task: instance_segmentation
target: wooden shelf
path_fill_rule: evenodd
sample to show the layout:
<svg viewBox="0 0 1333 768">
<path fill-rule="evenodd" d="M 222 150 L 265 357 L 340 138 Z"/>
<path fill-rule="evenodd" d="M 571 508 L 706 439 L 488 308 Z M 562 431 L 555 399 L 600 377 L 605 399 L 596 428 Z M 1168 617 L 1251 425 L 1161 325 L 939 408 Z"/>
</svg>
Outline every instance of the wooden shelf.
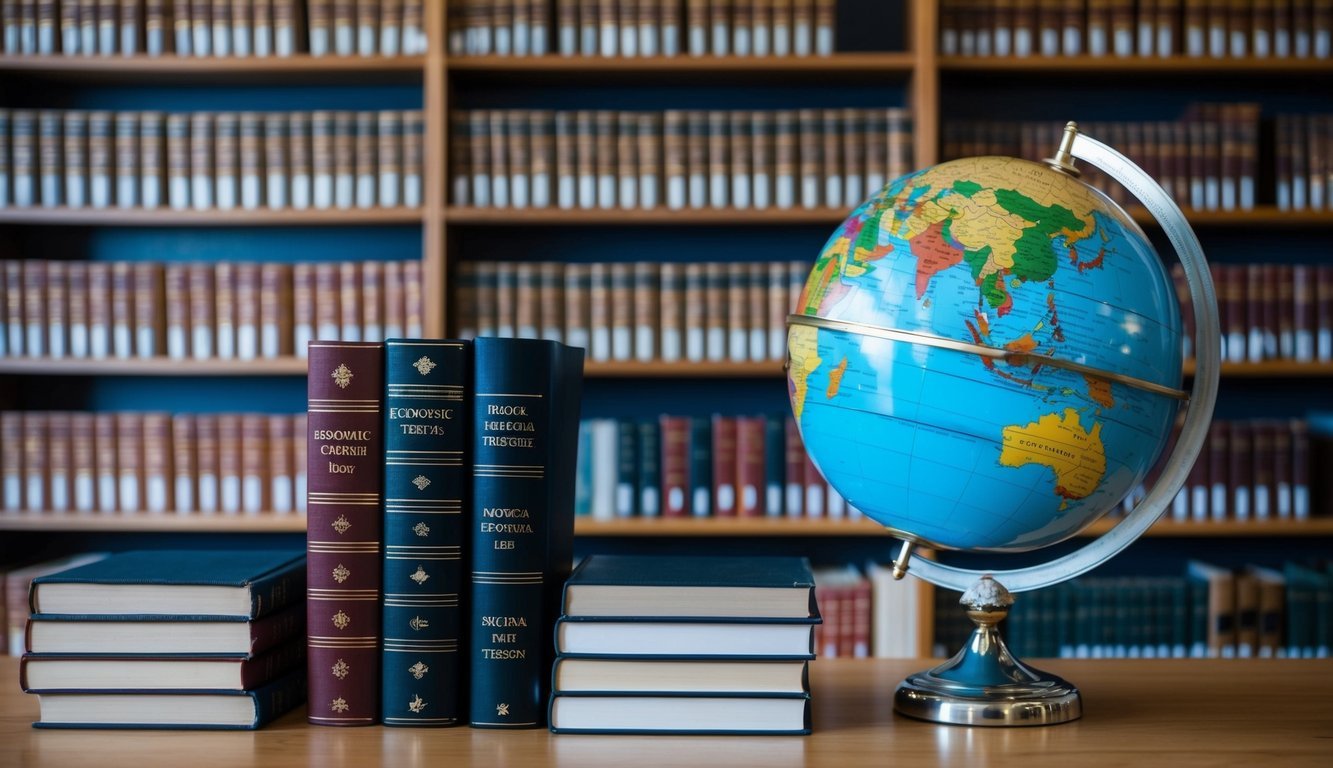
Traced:
<svg viewBox="0 0 1333 768">
<path fill-rule="evenodd" d="M 814 536 L 890 536 L 885 528 L 870 520 L 757 517 L 753 518 L 626 518 L 607 520 L 581 518 L 576 521 L 576 534 L 581 536 L 636 537 L 715 537 L 726 536 L 749 537 Z M 1309 521 L 1227 522 L 1180 523 L 1168 520 L 1159 521 L 1145 535 L 1151 537 L 1190 537 L 1197 538 L 1271 536 L 1333 536 L 1333 519 L 1317 518 Z M 1087 538 L 1105 533 L 1117 520 L 1101 520 L 1079 535 Z"/>
<path fill-rule="evenodd" d="M 1160 57 L 1085 56 L 978 57 L 941 56 L 938 61 L 941 73 L 964 72 L 971 74 L 1003 74 L 1024 73 L 1039 74 L 1043 77 L 1067 77 L 1090 74 L 1139 75 L 1155 78 L 1167 75 L 1215 75 L 1220 77 L 1290 75 L 1333 75 L 1333 59 L 1264 58 Z"/>
<path fill-rule="evenodd" d="M 1191 226 L 1213 228 L 1252 227 L 1333 227 L 1333 211 L 1284 211 L 1272 206 L 1260 206 L 1250 210 L 1239 210 L 1233 211 L 1184 209 L 1185 215 Z M 1128 209 L 1132 217 L 1141 224 L 1156 224 L 1156 220 L 1143 208 L 1133 206 Z"/>
<path fill-rule="evenodd" d="M 671 362 L 656 361 L 650 362 L 618 361 L 586 361 L 585 376 L 603 378 L 775 378 L 783 375 L 782 363 L 777 361 L 741 362 L 719 361 L 691 362 L 687 361 Z"/>
<path fill-rule="evenodd" d="M 13 357 L 0 359 L 0 374 L 21 375 L 118 376 L 273 376 L 306 375 L 307 364 L 305 359 L 294 357 L 248 360 L 224 359 L 190 360 L 176 360 L 164 358 L 65 359 Z"/>
<path fill-rule="evenodd" d="M 449 207 L 445 210 L 444 219 L 446 225 L 519 226 L 546 225 L 561 226 L 608 225 L 744 225 L 767 226 L 779 224 L 822 225 L 834 226 L 842 222 L 852 210 L 822 208 L 814 209 L 692 209 L 561 209 L 557 208 L 535 209 Z"/>
<path fill-rule="evenodd" d="M 178 57 L 172 55 L 155 57 L 140 54 L 127 56 L 0 55 L 0 73 L 8 78 L 24 76 L 47 80 L 146 83 L 214 82 L 320 82 L 339 83 L 396 80 L 421 80 L 425 65 L 425 56 L 373 57 L 316 57 L 304 54 L 287 57 Z"/>
<path fill-rule="evenodd" d="M 14 208 L 0 209 L 0 224 L 165 227 L 187 226 L 191 227 L 292 226 L 311 225 L 322 226 L 421 225 L 425 214 L 419 208 L 239 210 L 180 211 L 168 209 L 130 209 Z"/>
<path fill-rule="evenodd" d="M 78 513 L 48 512 L 25 512 L 20 514 L 0 512 L 0 530 L 11 531 L 169 532 L 269 533 L 306 532 L 306 516 L 301 513 L 224 514 L 128 513 Z"/>
<path fill-rule="evenodd" d="M 1220 373 L 1223 378 L 1310 378 L 1333 377 L 1333 362 L 1301 362 L 1286 360 L 1276 360 L 1253 363 L 1223 363 L 1220 367 Z M 1195 365 L 1192 361 L 1185 364 L 1184 370 L 1185 376 L 1192 376 L 1195 370 Z"/>
<path fill-rule="evenodd" d="M 480 80 L 513 80 L 525 83 L 616 82 L 632 79 L 639 83 L 648 82 L 750 82 L 771 85 L 773 76 L 782 76 L 779 87 L 793 80 L 809 80 L 835 76 L 844 80 L 881 82 L 889 75 L 905 80 L 915 69 L 915 55 L 907 52 L 880 52 L 876 53 L 839 53 L 831 56 L 787 57 L 692 56 L 652 57 L 542 56 L 538 57 L 484 56 L 451 57 L 446 60 L 445 69 L 454 76 Z"/>
</svg>

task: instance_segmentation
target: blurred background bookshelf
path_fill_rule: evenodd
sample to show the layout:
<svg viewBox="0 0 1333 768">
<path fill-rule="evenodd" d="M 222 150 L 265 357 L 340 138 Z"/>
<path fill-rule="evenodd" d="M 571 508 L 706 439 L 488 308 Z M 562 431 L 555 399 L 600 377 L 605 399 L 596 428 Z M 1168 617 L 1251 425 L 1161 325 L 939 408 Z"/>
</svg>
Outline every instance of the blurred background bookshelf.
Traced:
<svg viewBox="0 0 1333 768">
<path fill-rule="evenodd" d="M 1333 134 L 1327 3 L 1246 4 L 1249 15 L 1228 16 L 1226 3 L 971 2 L 799 0 L 792 2 L 365 2 L 366 15 L 335 18 L 322 0 L 274 0 L 267 29 L 245 15 L 190 18 L 183 31 L 171 1 L 158 38 L 148 17 L 126 15 L 109 42 L 84 28 L 104 4 L 51 1 L 54 11 L 5 17 L 0 58 L 0 104 L 6 116 L 6 195 L 0 207 L 0 260 L 62 266 L 127 263 L 158 265 L 147 353 L 73 354 L 68 324 L 60 327 L 64 356 L 53 356 L 50 308 L 70 299 L 70 285 L 45 298 L 0 356 L 0 410 L 37 413 L 294 414 L 305 407 L 299 324 L 365 339 L 398 328 L 434 335 L 492 332 L 609 336 L 588 362 L 584 418 L 644 423 L 664 414 L 699 419 L 785 412 L 779 307 L 757 292 L 723 294 L 722 305 L 751 308 L 709 345 L 706 297 L 679 286 L 681 337 L 702 322 L 702 349 L 652 330 L 643 344 L 625 324 L 635 305 L 633 279 L 618 300 L 610 265 L 656 264 L 636 290 L 658 304 L 690 264 L 808 264 L 830 232 L 865 195 L 900 172 L 976 152 L 1032 153 L 1012 115 L 1031 123 L 1098 122 L 1113 146 L 1173 169 L 1170 151 L 1153 149 L 1144 127 L 1204 123 L 1213 105 L 1248 109 L 1248 129 L 1217 119 L 1215 145 L 1198 174 L 1235 179 L 1236 196 L 1185 206 L 1210 258 L 1223 266 L 1296 265 L 1328 269 L 1333 236 Z M 841 516 L 652 517 L 639 506 L 624 515 L 599 508 L 578 521 L 578 552 L 774 552 L 806 554 L 827 568 L 889 561 L 894 543 L 881 529 L 840 507 Z M 0 511 L 0 563 L 87 549 L 299 541 L 305 524 L 298 509 L 79 512 L 26 506 L 22 479 L 16 507 Z M 1328 556 L 1331 499 L 1315 496 L 1309 519 L 1162 521 L 1110 570 L 1131 576 L 1205 557 L 1229 567 Z M 200 323 L 166 283 L 173 267 L 257 264 L 293 272 L 323 263 L 357 265 L 339 276 L 337 312 L 303 305 L 290 274 L 275 291 L 280 342 L 241 344 L 240 290 L 210 300 L 233 305 L 231 322 Z M 1316 346 L 1310 355 L 1227 353 L 1218 413 L 1224 419 L 1301 420 L 1333 411 L 1333 360 Z M 118 154 L 114 121 L 125 114 L 208 115 L 213 133 L 235 122 L 239 136 L 179 157 L 187 195 L 172 207 L 169 135 L 151 162 Z M 286 173 L 245 195 L 247 171 L 277 163 L 262 144 L 245 147 L 244 116 L 301 115 L 304 175 L 291 156 L 292 120 L 274 121 Z M 539 309 L 567 291 L 541 293 L 544 263 L 580 275 L 605 264 L 606 293 L 544 320 Z M 932 591 L 914 585 L 916 652 L 934 650 Z M 417 276 L 417 311 L 395 319 L 387 280 L 407 270 Z M 30 112 L 28 198 L 19 200 L 15 114 Z M 172 301 L 210 342 L 170 348 Z M 400 138 L 408 114 L 420 114 L 417 148 L 380 141 Z M 42 114 L 53 127 L 84 126 L 80 135 L 53 137 L 43 159 Z M 1312 281 L 1311 332 L 1333 305 Z M 133 200 L 117 198 L 117 170 L 134 165 Z M 157 205 L 144 206 L 144 164 L 156 165 Z M 1140 209 L 1129 208 L 1162 251 L 1166 242 Z M 188 196 L 196 158 L 208 200 Z M 478 265 L 499 294 L 479 302 Z M 356 112 L 375 112 L 374 131 L 357 129 Z M 586 162 L 561 160 L 562 137 Z M 112 126 L 111 135 L 89 134 L 94 117 Z M 784 150 L 777 125 L 795 126 Z M 1056 135 L 1047 130 L 1039 153 L 1053 148 Z M 52 157 L 65 166 L 44 183 Z"/>
</svg>

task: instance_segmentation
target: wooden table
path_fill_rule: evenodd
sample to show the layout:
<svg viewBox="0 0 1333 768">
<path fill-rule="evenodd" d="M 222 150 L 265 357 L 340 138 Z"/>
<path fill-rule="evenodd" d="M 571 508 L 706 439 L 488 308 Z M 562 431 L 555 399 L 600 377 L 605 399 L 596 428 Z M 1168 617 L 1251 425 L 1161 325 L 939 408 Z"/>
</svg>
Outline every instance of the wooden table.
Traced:
<svg viewBox="0 0 1333 768">
<path fill-rule="evenodd" d="M 37 716 L 37 700 L 18 691 L 15 660 L 0 663 L 0 766 L 76 766 L 80 768 L 232 766 L 391 766 L 395 768 L 481 766 L 543 766 L 642 768 L 649 766 L 874 767 L 943 765 L 994 766 L 1187 766 L 1333 766 L 1333 660 L 1136 660 L 1050 661 L 1040 665 L 1078 684 L 1084 693 L 1085 716 L 1078 722 L 1041 728 L 966 728 L 913 721 L 892 714 L 892 693 L 900 678 L 926 663 L 900 660 L 822 661 L 812 665 L 815 734 L 807 737 L 653 737 L 553 735 L 544 730 L 502 732 L 461 728 L 438 730 L 381 728 L 339 729 L 307 726 L 301 710 L 258 732 L 66 731 L 32 729 L 28 724 Z"/>
</svg>

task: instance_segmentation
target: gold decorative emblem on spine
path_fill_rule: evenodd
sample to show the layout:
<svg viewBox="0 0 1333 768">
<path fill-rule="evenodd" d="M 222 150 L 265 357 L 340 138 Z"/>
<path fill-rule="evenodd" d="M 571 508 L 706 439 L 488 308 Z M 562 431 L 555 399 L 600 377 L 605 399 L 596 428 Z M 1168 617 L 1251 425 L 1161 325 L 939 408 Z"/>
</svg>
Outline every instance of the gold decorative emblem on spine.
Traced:
<svg viewBox="0 0 1333 768">
<path fill-rule="evenodd" d="M 417 369 L 420 374 L 424 376 L 429 374 L 436 366 L 436 364 L 426 356 L 424 355 L 413 364 L 413 367 Z"/>
<path fill-rule="evenodd" d="M 350 625 L 350 617 L 341 610 L 339 610 L 332 618 L 332 622 L 337 629 L 341 630 Z"/>
<path fill-rule="evenodd" d="M 345 515 L 341 515 L 330 524 L 336 532 L 341 535 L 351 528 L 352 524 L 348 520 Z"/>
<path fill-rule="evenodd" d="M 418 616 L 414 616 L 413 620 L 410 620 L 409 625 L 413 630 L 418 631 L 428 628 L 430 626 L 428 621 Z"/>
<path fill-rule="evenodd" d="M 340 365 L 332 372 L 331 376 L 338 387 L 345 390 L 348 387 L 353 376 L 352 372 L 344 363 L 340 363 Z"/>
<path fill-rule="evenodd" d="M 431 485 L 431 481 L 423 475 L 419 475 L 412 480 L 412 484 L 420 491 L 424 491 L 427 486 Z"/>
<path fill-rule="evenodd" d="M 409 702 L 409 710 L 414 713 L 421 713 L 426 708 L 427 704 L 419 695 L 414 695 L 413 700 Z"/>
<path fill-rule="evenodd" d="M 348 711 L 350 707 L 343 698 L 339 697 L 332 700 L 330 706 L 331 710 L 335 712 L 344 712 Z"/>
<path fill-rule="evenodd" d="M 430 527 L 423 521 L 417 523 L 413 528 L 414 533 L 420 537 L 426 537 L 430 532 Z"/>
<path fill-rule="evenodd" d="M 346 678 L 350 671 L 350 667 L 341 657 L 333 666 L 331 670 L 332 674 L 337 678 L 341 680 Z"/>
<path fill-rule="evenodd" d="M 421 680 L 429 670 L 429 667 L 419 660 L 415 664 L 408 669 L 415 679 Z"/>
<path fill-rule="evenodd" d="M 333 569 L 332 574 L 335 581 L 340 584 L 346 581 L 350 575 L 350 570 L 348 569 L 340 563 Z"/>
<path fill-rule="evenodd" d="M 419 585 L 423 585 L 430 577 L 424 570 L 423 566 L 419 564 L 417 570 L 408 577 Z"/>
<path fill-rule="evenodd" d="M 496 708 L 496 714 L 499 716 L 509 716 L 509 705 L 506 703 L 499 703 Z"/>
</svg>

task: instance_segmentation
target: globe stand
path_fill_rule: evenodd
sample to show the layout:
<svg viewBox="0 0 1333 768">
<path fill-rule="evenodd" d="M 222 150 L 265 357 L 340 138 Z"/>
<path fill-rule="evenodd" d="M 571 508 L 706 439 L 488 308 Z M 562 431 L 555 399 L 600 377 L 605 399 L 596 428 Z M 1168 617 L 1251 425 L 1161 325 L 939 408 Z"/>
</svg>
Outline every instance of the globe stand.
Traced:
<svg viewBox="0 0 1333 768">
<path fill-rule="evenodd" d="M 960 602 L 976 626 L 967 643 L 953 658 L 934 668 L 908 677 L 895 691 L 895 711 L 910 717 L 947 724 L 986 726 L 1051 725 L 1075 720 L 1081 716 L 1081 698 L 1077 688 L 1059 677 L 1028 667 L 1011 655 L 996 628 L 1006 615 L 1015 598 L 998 582 L 986 574 L 964 594 Z"/>
</svg>

